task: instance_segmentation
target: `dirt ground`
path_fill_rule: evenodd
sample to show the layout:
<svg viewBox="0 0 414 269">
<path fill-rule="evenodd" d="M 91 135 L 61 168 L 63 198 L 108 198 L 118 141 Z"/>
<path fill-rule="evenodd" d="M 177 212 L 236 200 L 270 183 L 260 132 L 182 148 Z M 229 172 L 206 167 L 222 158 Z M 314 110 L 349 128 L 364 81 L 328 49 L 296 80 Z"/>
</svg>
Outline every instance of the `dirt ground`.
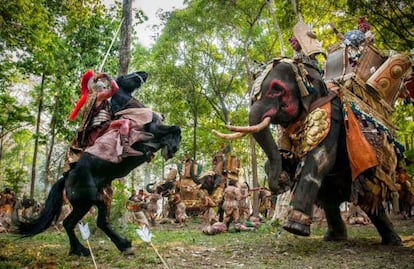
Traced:
<svg viewBox="0 0 414 269">
<path fill-rule="evenodd" d="M 292 235 L 279 228 L 269 233 L 255 232 L 230 233 L 225 235 L 205 236 L 205 241 L 200 244 L 192 244 L 185 247 L 173 247 L 165 257 L 174 268 L 296 268 L 301 269 L 306 268 L 310 269 L 317 268 L 369 269 L 386 268 L 414 268 L 414 220 L 405 220 L 400 216 L 394 216 L 392 221 L 403 241 L 404 246 L 396 247 L 382 246 L 378 235 L 373 225 L 347 225 L 349 240 L 345 242 L 326 242 L 322 240 L 326 227 L 326 223 L 322 222 L 313 225 L 311 237 L 303 237 Z M 225 237 L 223 240 L 214 237 Z"/>
<path fill-rule="evenodd" d="M 312 235 L 308 237 L 301 237 L 290 234 L 281 229 L 279 225 L 264 223 L 257 231 L 241 232 L 232 232 L 211 236 L 205 235 L 200 231 L 201 225 L 198 220 L 189 221 L 186 226 L 181 227 L 176 224 L 162 224 L 150 228 L 153 235 L 152 243 L 169 268 L 285 268 L 312 269 L 316 268 L 327 269 L 375 269 L 382 268 L 391 269 L 414 268 L 414 219 L 403 220 L 399 215 L 391 217 L 395 227 L 402 239 L 404 245 L 396 247 L 382 246 L 380 242 L 380 238 L 372 225 L 348 225 L 348 242 L 326 242 L 322 240 L 326 225 L 323 221 L 312 225 Z M 29 239 L 17 240 L 10 234 L 0 234 L 0 268 L 23 268 L 27 269 L 36 268 L 94 268 L 91 257 L 68 256 L 68 241 L 65 233 L 55 228 Z M 152 247 L 139 239 L 135 233 L 135 229 L 121 228 L 120 233 L 130 238 L 136 250 L 134 256 L 123 256 L 112 243 L 91 224 L 92 235 L 89 243 L 93 246 L 94 258 L 98 268 L 102 269 L 115 268 L 167 268 L 162 262 Z"/>
</svg>

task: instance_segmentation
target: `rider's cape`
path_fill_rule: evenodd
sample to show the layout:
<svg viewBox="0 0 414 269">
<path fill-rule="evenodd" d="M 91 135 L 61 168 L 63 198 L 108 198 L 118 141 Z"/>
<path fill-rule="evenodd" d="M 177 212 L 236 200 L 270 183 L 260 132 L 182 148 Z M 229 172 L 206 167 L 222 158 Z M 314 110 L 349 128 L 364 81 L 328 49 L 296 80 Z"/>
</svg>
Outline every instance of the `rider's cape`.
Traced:
<svg viewBox="0 0 414 269">
<path fill-rule="evenodd" d="M 109 162 L 118 163 L 122 160 L 121 156 L 123 148 L 120 141 L 119 128 L 111 128 L 103 135 L 98 138 L 93 145 L 85 149 L 85 152 L 87 152 Z M 122 110 L 115 115 L 117 116 L 121 116 L 121 118 L 128 118 L 131 122 L 131 126 L 129 138 L 129 144 L 131 145 L 139 141 L 147 141 L 154 136 L 150 133 L 143 131 L 144 125 L 152 121 L 152 110 L 149 108 L 132 108 L 130 109 Z"/>
</svg>

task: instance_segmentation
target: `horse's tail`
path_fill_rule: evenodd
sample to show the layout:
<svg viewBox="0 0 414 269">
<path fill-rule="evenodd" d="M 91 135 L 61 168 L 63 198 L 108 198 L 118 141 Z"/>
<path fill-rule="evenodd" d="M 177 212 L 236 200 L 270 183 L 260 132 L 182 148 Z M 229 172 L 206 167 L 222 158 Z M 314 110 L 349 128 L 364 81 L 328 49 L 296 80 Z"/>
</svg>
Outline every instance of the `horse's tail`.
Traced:
<svg viewBox="0 0 414 269">
<path fill-rule="evenodd" d="M 20 221 L 16 224 L 17 228 L 17 232 L 25 237 L 33 236 L 42 232 L 52 225 L 52 223 L 59 217 L 63 203 L 63 191 L 65 183 L 66 177 L 62 176 L 52 187 L 50 191 L 41 214 L 37 219 L 31 222 L 24 222 Z"/>
</svg>

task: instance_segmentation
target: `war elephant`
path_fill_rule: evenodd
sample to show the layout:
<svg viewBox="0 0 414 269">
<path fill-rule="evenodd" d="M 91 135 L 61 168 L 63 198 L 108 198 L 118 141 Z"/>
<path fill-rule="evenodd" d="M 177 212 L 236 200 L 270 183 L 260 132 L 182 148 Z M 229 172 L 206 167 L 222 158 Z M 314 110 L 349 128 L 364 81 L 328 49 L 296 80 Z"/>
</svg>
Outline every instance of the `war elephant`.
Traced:
<svg viewBox="0 0 414 269">
<path fill-rule="evenodd" d="M 145 190 L 146 189 L 148 193 L 156 193 L 162 195 L 162 197 L 166 197 L 170 195 L 168 194 L 175 192 L 176 186 L 176 184 L 175 180 L 166 180 L 166 181 L 157 185 L 156 184 L 156 182 L 150 183 L 145 186 Z M 155 187 L 152 186 L 156 185 Z"/>
<path fill-rule="evenodd" d="M 340 214 L 340 203 L 351 200 L 351 191 L 354 199 L 367 214 L 381 236 L 383 245 L 402 245 L 401 240 L 388 217 L 379 197 L 372 190 L 372 186 L 376 181 L 381 188 L 393 189 L 385 183 L 383 179 L 376 177 L 375 167 L 366 170 L 355 177 L 351 165 L 354 161 L 348 157 L 347 138 L 347 130 L 343 110 L 343 102 L 336 92 L 331 91 L 325 84 L 319 71 L 313 67 L 282 58 L 273 60 L 255 81 L 253 87 L 251 95 L 251 104 L 249 116 L 249 126 L 225 126 L 234 133 L 228 134 L 212 131 L 217 136 L 227 139 L 239 138 L 247 134 L 251 133 L 266 155 L 267 159 L 265 167 L 270 190 L 275 194 L 281 193 L 285 190 L 286 176 L 294 183 L 292 201 L 293 206 L 288 215 L 288 220 L 283 224 L 283 228 L 289 232 L 303 236 L 309 236 L 314 204 L 320 205 L 325 211 L 328 227 L 323 240 L 332 241 L 347 240 L 347 233 L 346 226 Z M 272 133 L 271 124 L 278 125 L 284 132 L 292 146 L 281 148 L 281 144 L 276 142 Z M 285 154 L 298 158 L 294 171 L 285 174 L 282 164 Z M 360 151 L 360 156 L 367 153 Z"/>
</svg>

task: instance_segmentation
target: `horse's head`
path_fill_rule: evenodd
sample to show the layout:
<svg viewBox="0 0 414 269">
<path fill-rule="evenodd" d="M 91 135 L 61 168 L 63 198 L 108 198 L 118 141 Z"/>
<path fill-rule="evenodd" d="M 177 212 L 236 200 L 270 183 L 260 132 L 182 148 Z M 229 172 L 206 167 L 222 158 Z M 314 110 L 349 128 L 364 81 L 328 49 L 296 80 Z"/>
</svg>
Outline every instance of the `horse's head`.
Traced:
<svg viewBox="0 0 414 269">
<path fill-rule="evenodd" d="M 139 89 L 142 85 L 147 79 L 148 75 L 146 72 L 142 71 L 137 71 L 139 72 L 134 72 L 127 75 L 122 75 L 116 78 L 116 81 L 118 85 L 122 90 L 131 94 L 134 90 Z"/>
<path fill-rule="evenodd" d="M 112 96 L 111 101 L 111 105 L 113 114 L 121 110 L 129 108 L 140 108 L 145 106 L 142 104 L 131 95 L 135 90 L 139 89 L 146 80 L 148 76 L 147 72 L 141 71 L 137 71 L 139 72 L 134 72 L 127 75 L 123 75 L 116 78 L 116 81 L 119 87 L 118 92 Z"/>
<path fill-rule="evenodd" d="M 152 121 L 146 124 L 144 128 L 145 132 L 149 132 L 153 135 L 153 139 L 143 143 L 137 143 L 133 145 L 134 148 L 140 151 L 150 152 L 154 153 L 159 150 L 161 150 L 161 155 L 167 160 L 173 157 L 178 150 L 181 139 L 181 130 L 179 126 L 169 125 L 163 125 L 163 116 L 160 114 L 152 112 Z"/>
</svg>

